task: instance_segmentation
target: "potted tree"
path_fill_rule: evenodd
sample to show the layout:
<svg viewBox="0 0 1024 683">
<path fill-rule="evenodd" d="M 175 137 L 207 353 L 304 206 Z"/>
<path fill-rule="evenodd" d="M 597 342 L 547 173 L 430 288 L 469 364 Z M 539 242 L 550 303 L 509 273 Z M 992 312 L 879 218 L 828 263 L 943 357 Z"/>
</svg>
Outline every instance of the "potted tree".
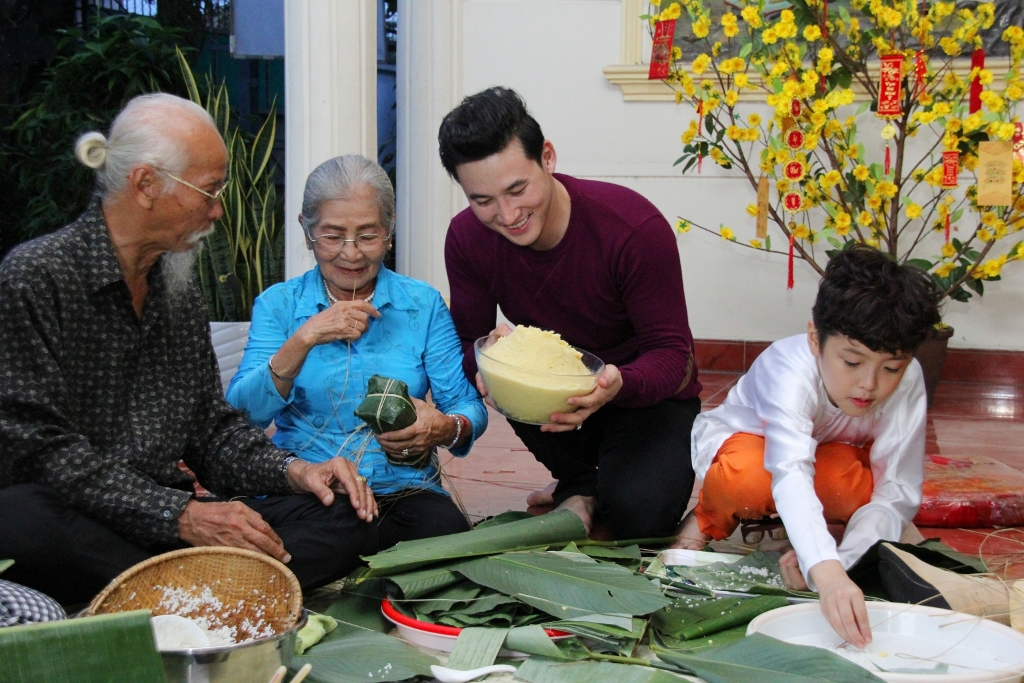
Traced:
<svg viewBox="0 0 1024 683">
<path fill-rule="evenodd" d="M 747 210 L 758 221 L 757 236 L 741 242 L 730 227 L 709 228 L 685 217 L 676 224 L 680 233 L 698 227 L 744 247 L 778 253 L 788 258 L 792 283 L 793 261 L 799 259 L 821 274 L 829 257 L 855 243 L 864 243 L 931 274 L 946 298 L 963 303 L 984 292 L 984 282 L 998 280 L 1006 263 L 1024 258 L 1024 244 L 1013 235 L 1024 227 L 1024 129 L 1015 111 L 1024 89 L 1019 67 L 1024 50 L 1024 28 L 1011 25 L 997 35 L 1009 57 L 986 70 L 983 41 L 996 19 L 993 3 L 958 9 L 953 2 L 902 0 L 795 0 L 766 9 L 764 0 L 729 0 L 712 12 L 710 0 L 652 1 L 647 18 L 657 39 L 666 34 L 658 25 L 681 18 L 685 40 L 696 46 L 697 55 L 685 57 L 679 47 L 661 51 L 669 65 L 664 80 L 675 89 L 677 102 L 692 105 L 697 115 L 682 136 L 683 153 L 676 162 L 684 174 L 698 172 L 705 161 L 740 173 L 759 194 Z M 928 369 L 930 402 L 951 328 L 934 335 L 943 352 L 923 350 L 919 360 L 938 357 L 940 365 Z M 862 123 L 872 114 L 885 120 L 881 141 L 866 148 Z M 737 107 L 740 100 L 762 102 L 770 111 L 742 116 Z"/>
</svg>

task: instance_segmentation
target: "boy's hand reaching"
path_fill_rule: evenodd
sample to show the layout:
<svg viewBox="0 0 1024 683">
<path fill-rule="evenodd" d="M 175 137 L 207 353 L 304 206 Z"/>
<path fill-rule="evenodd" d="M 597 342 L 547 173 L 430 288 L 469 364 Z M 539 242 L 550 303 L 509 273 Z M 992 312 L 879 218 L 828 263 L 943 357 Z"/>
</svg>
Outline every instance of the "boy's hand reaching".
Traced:
<svg viewBox="0 0 1024 683">
<path fill-rule="evenodd" d="M 850 579 L 838 560 L 826 560 L 811 567 L 810 574 L 818 590 L 821 610 L 829 623 L 838 635 L 856 647 L 863 648 L 872 641 L 870 626 L 863 593 L 859 587 Z M 795 590 L 807 590 L 808 586 L 800 572 L 795 552 L 791 550 L 780 558 L 780 568 L 784 582 L 788 588 Z"/>
</svg>

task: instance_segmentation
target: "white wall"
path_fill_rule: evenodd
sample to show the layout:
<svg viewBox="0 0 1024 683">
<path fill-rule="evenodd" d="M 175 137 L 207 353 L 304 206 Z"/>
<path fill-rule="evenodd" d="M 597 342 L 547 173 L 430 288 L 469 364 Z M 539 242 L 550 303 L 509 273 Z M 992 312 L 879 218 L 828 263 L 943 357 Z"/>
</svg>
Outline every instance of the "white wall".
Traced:
<svg viewBox="0 0 1024 683">
<path fill-rule="evenodd" d="M 619 88 L 607 82 L 601 68 L 620 62 L 620 0 L 431 0 L 429 4 L 442 3 L 450 20 L 445 28 L 454 44 L 445 48 L 452 72 L 429 76 L 445 80 L 444 104 L 493 85 L 506 85 L 519 91 L 557 150 L 559 172 L 618 183 L 637 190 L 657 205 L 673 224 L 680 214 L 714 229 L 723 223 L 733 228 L 741 241 L 754 237 L 753 221 L 744 211 L 756 196 L 747 183 L 707 162 L 701 175 L 682 176 L 671 166 L 681 151 L 679 136 L 691 118 L 687 108 L 666 102 L 624 102 Z M 795 289 L 786 291 L 786 258 L 746 249 L 694 229 L 678 238 L 692 331 L 696 338 L 769 340 L 804 331 L 816 289 L 817 276 L 807 265 L 797 261 Z M 960 347 L 1024 350 L 1024 271 L 1010 264 L 1002 282 L 986 283 L 986 295 L 967 304 L 949 302 L 944 317 L 957 330 L 951 344 Z M 399 255 L 409 272 L 448 292 L 440 252 L 448 216 L 467 205 L 461 194 L 434 193 L 435 201 L 404 186 L 399 177 L 400 218 L 430 217 L 414 226 L 400 226 L 400 230 L 429 231 L 430 240 L 417 239 L 418 244 L 430 244 L 430 253 L 408 251 Z M 407 102 L 406 145 L 419 153 L 418 173 L 436 187 L 447 179 L 436 157 L 436 131 L 443 113 L 435 96 L 430 109 L 417 101 Z M 439 34 L 438 20 L 417 22 L 415 18 L 404 30 Z M 439 68 L 435 46 L 430 67 Z M 407 63 L 415 63 L 418 55 L 406 53 Z M 418 109 L 430 120 L 416 122 Z M 434 160 L 424 157 L 432 149 Z"/>
</svg>

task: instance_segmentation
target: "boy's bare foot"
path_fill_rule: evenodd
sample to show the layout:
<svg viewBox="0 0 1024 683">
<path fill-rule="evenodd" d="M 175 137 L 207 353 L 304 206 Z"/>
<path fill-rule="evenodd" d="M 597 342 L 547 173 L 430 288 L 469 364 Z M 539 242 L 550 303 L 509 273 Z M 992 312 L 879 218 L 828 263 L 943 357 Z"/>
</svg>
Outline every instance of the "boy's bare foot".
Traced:
<svg viewBox="0 0 1024 683">
<path fill-rule="evenodd" d="M 669 547 L 679 549 L 702 550 L 707 542 L 711 540 L 710 536 L 701 532 L 698 521 L 694 513 L 690 511 L 683 520 L 676 532 L 677 540 Z"/>
<path fill-rule="evenodd" d="M 582 521 L 588 537 L 590 535 L 592 524 L 594 511 L 596 507 L 596 497 L 592 497 L 579 495 L 575 495 L 568 498 L 559 505 L 556 509 L 560 510 L 564 509 L 569 510 L 579 516 Z"/>
<path fill-rule="evenodd" d="M 558 483 L 557 479 L 541 491 L 535 491 L 529 494 L 527 498 L 527 505 L 532 507 L 535 506 L 552 505 L 554 502 L 553 497 L 553 493 Z"/>
</svg>

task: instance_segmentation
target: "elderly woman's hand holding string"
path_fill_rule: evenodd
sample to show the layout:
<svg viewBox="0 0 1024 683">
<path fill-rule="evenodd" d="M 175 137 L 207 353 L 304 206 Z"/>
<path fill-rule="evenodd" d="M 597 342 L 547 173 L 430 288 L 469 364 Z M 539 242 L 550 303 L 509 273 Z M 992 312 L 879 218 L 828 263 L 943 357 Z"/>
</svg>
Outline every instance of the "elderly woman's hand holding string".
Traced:
<svg viewBox="0 0 1024 683">
<path fill-rule="evenodd" d="M 441 446 L 451 449 L 463 444 L 469 439 L 472 428 L 468 419 L 464 416 L 455 414 L 449 415 L 442 413 L 425 401 L 412 397 L 412 401 L 417 413 L 417 419 L 415 423 L 403 429 L 377 435 L 376 438 L 385 452 L 398 461 L 416 461 L 434 447 Z"/>
<path fill-rule="evenodd" d="M 380 318 L 380 313 L 371 303 L 362 299 L 348 301 L 337 301 L 305 322 L 271 358 L 269 362 L 274 383 L 282 397 L 288 396 L 292 382 L 299 373 L 311 349 L 318 345 L 337 341 L 354 342 L 365 333 L 369 326 L 370 318 Z"/>
</svg>

